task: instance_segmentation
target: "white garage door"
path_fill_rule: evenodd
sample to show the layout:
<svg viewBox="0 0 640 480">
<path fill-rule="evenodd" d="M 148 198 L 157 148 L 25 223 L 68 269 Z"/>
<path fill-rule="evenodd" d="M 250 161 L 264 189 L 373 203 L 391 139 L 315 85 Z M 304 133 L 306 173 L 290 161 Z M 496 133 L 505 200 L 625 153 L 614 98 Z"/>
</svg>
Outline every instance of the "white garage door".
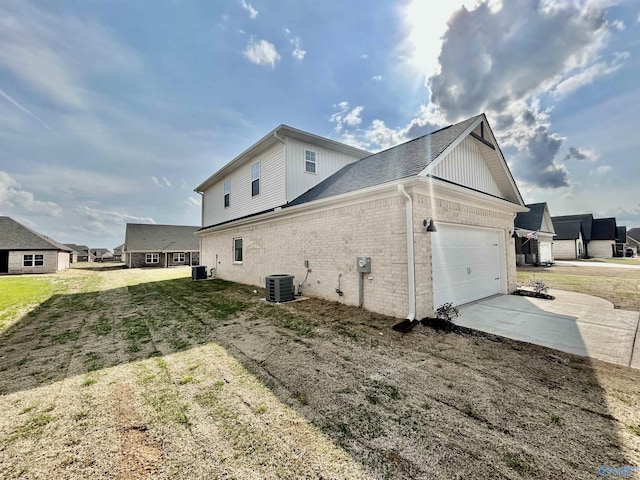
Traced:
<svg viewBox="0 0 640 480">
<path fill-rule="evenodd" d="M 552 246 L 551 242 L 539 242 L 539 260 L 538 258 L 539 263 L 553 263 Z"/>
<path fill-rule="evenodd" d="M 437 224 L 438 232 L 431 233 L 434 304 L 434 309 L 445 303 L 450 302 L 457 306 L 501 292 L 502 276 L 502 259 L 504 255 L 500 240 L 500 231 L 496 230 Z"/>
</svg>

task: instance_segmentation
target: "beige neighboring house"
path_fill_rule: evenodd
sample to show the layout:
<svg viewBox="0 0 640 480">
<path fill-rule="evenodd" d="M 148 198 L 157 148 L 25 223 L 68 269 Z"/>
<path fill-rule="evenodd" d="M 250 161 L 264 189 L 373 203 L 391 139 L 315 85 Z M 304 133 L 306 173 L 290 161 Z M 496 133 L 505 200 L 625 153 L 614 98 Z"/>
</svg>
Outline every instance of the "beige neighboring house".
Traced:
<svg viewBox="0 0 640 480">
<path fill-rule="evenodd" d="M 626 234 L 626 238 L 627 246 L 632 249 L 634 255 L 640 254 L 640 228 L 632 228 L 627 230 Z"/>
<path fill-rule="evenodd" d="M 30 229 L 7 216 L 0 216 L 0 274 L 16 274 L 53 273 L 69 267 L 72 253 L 72 249 Z"/>
<path fill-rule="evenodd" d="M 518 265 L 530 264 L 537 265 L 549 265 L 554 263 L 553 250 L 553 241 L 556 234 L 548 207 L 546 202 L 527 205 L 529 212 L 522 212 L 518 213 L 514 221 L 515 229 L 514 239 L 516 252 L 516 261 Z"/>
<path fill-rule="evenodd" d="M 129 223 L 126 225 L 125 240 L 122 249 L 122 261 L 129 267 L 162 267 L 198 265 L 200 256 L 199 243 L 195 235 L 199 227 L 195 226 L 164 225 L 150 224 L 137 224 Z"/>
<path fill-rule="evenodd" d="M 283 125 L 275 129 L 194 189 L 202 195 L 202 227 L 199 232 L 202 265 L 216 268 L 216 277 L 265 287 L 265 277 L 277 274 L 293 274 L 296 286 L 302 284 L 303 294 L 363 307 L 371 311 L 411 320 L 433 315 L 435 308 L 448 302 L 459 305 L 496 294 L 513 292 L 517 286 L 513 237 L 515 214 L 527 210 L 484 113 L 376 154 L 373 154 Z"/>
</svg>

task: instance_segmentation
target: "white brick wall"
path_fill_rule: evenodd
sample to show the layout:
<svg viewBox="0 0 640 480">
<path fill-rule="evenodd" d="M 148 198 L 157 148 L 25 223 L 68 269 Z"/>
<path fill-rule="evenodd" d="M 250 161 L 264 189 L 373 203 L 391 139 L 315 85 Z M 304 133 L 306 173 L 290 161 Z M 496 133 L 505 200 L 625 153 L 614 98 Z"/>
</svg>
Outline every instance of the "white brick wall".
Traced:
<svg viewBox="0 0 640 480">
<path fill-rule="evenodd" d="M 63 268 L 68 267 L 68 262 L 69 254 L 66 252 L 67 262 L 66 260 L 67 265 L 59 267 L 59 260 L 58 251 L 9 251 L 9 274 L 21 273 L 25 274 L 30 273 L 53 273 Z M 24 255 L 37 255 L 44 255 L 44 265 L 35 267 L 25 267 L 23 263 Z"/>
<path fill-rule="evenodd" d="M 577 242 L 574 240 L 554 240 L 552 246 L 553 256 L 555 260 L 573 260 L 577 259 L 576 252 L 584 251 L 582 244 L 582 240 L 578 238 Z M 578 246 L 582 247 L 581 250 Z"/>
<path fill-rule="evenodd" d="M 600 258 L 613 258 L 613 253 L 612 248 L 615 244 L 615 242 L 611 240 L 593 240 L 588 243 L 588 253 L 589 257 Z"/>
<path fill-rule="evenodd" d="M 311 271 L 304 286 L 304 294 L 357 306 L 359 298 L 356 260 L 358 256 L 372 256 L 372 272 L 364 277 L 364 309 L 401 318 L 408 314 L 406 227 L 404 198 L 395 191 L 375 199 L 370 198 L 354 205 L 338 206 L 313 213 L 295 214 L 238 227 L 225 229 L 202 235 L 201 242 L 202 253 L 201 264 L 211 268 L 216 265 L 218 278 L 264 287 L 265 276 L 272 274 L 294 274 L 296 286 L 305 276 L 304 260 L 308 260 Z M 513 227 L 512 214 L 492 211 L 443 200 L 434 200 L 426 196 L 414 194 L 414 238 L 416 265 L 417 318 L 433 314 L 430 234 L 422 232 L 422 219 L 431 216 L 436 220 L 503 229 L 506 245 L 510 239 L 508 232 Z M 510 292 L 516 288 L 514 248 L 506 248 L 507 288 Z M 233 238 L 243 238 L 243 263 L 238 265 L 233 263 Z M 343 296 L 338 296 L 335 291 L 340 273 Z"/>
</svg>

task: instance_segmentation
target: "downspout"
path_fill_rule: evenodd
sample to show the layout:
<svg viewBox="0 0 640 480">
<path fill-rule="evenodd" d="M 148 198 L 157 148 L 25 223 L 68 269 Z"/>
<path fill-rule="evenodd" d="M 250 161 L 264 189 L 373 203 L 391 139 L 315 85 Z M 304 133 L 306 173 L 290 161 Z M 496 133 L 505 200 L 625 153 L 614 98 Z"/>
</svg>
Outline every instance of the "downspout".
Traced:
<svg viewBox="0 0 640 480">
<path fill-rule="evenodd" d="M 405 197 L 406 201 L 405 206 L 407 235 L 406 233 L 407 249 L 408 271 L 408 294 L 409 300 L 407 320 L 414 321 L 416 316 L 415 278 L 414 242 L 413 235 L 413 205 L 412 198 L 407 193 L 402 184 L 398 184 L 398 192 Z"/>
</svg>

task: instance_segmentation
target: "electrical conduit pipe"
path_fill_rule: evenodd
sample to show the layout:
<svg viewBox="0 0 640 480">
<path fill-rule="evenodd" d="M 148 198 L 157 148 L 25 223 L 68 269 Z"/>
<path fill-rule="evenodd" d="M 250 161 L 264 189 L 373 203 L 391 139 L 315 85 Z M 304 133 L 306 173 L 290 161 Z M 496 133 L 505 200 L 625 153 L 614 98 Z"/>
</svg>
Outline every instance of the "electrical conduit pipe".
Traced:
<svg viewBox="0 0 640 480">
<path fill-rule="evenodd" d="M 411 196 L 407 193 L 402 184 L 398 184 L 398 190 L 405 198 L 406 225 L 407 231 L 406 237 L 407 245 L 408 275 L 408 282 L 409 312 L 406 319 L 410 321 L 415 321 L 416 312 L 415 279 L 414 241 L 413 236 L 413 204 Z"/>
</svg>

